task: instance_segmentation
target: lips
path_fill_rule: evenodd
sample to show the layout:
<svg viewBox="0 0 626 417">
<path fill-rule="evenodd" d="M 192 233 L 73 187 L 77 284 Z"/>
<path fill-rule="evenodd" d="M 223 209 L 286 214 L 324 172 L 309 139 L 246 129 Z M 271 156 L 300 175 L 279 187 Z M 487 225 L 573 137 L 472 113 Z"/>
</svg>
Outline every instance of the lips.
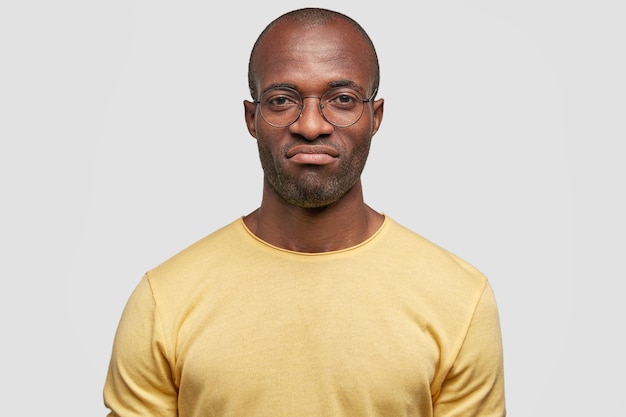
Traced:
<svg viewBox="0 0 626 417">
<path fill-rule="evenodd" d="M 292 162 L 303 165 L 325 165 L 334 162 L 339 155 L 338 151 L 334 148 L 330 146 L 320 145 L 297 145 L 287 151 L 286 156 Z"/>
<path fill-rule="evenodd" d="M 299 154 L 305 154 L 313 155 L 317 154 L 322 155 L 326 155 L 330 156 L 334 158 L 339 156 L 338 151 L 334 148 L 330 146 L 322 145 L 296 145 L 288 150 L 286 154 L 286 158 L 291 158 Z"/>
</svg>

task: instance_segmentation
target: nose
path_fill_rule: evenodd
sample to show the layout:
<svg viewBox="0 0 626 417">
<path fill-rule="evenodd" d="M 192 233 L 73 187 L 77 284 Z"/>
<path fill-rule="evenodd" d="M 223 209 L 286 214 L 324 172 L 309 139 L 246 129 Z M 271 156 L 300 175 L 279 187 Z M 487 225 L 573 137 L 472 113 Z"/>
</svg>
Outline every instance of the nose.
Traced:
<svg viewBox="0 0 626 417">
<path fill-rule="evenodd" d="M 289 127 L 290 132 L 301 136 L 310 141 L 317 139 L 319 136 L 331 134 L 334 130 L 334 126 L 326 120 L 321 111 L 321 101 L 311 101 L 314 100 L 321 100 L 321 98 L 316 96 L 307 96 L 302 98 L 303 107 L 299 118 L 292 124 Z M 307 104 L 307 99 L 309 100 Z"/>
</svg>

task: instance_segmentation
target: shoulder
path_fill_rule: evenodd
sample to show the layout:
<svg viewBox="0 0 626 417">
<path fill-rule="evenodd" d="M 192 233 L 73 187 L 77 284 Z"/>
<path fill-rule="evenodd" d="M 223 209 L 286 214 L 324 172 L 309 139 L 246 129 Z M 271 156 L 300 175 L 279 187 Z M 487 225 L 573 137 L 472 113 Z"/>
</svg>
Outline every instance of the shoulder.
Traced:
<svg viewBox="0 0 626 417">
<path fill-rule="evenodd" d="M 453 284 L 458 285 L 463 282 L 481 291 L 487 283 L 486 277 L 472 264 L 416 232 L 398 223 L 391 218 L 387 218 L 384 232 L 381 237 L 385 247 L 396 257 L 401 258 L 403 262 L 409 269 L 413 268 L 420 271 L 423 276 L 431 276 L 441 284 Z"/>
<path fill-rule="evenodd" d="M 213 232 L 190 245 L 173 256 L 147 272 L 146 276 L 153 290 L 157 289 L 166 290 L 174 286 L 179 290 L 187 286 L 191 287 L 195 280 L 201 279 L 209 271 L 219 269 L 222 264 L 232 264 L 232 253 L 237 253 L 237 248 L 241 248 L 247 237 L 241 226 L 240 218 Z"/>
</svg>

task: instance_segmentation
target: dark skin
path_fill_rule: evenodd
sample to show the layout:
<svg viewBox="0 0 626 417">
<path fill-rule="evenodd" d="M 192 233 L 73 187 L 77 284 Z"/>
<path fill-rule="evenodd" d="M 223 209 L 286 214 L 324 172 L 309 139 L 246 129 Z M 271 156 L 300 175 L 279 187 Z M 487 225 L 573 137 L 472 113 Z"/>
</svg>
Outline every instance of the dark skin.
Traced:
<svg viewBox="0 0 626 417">
<path fill-rule="evenodd" d="M 377 132 L 382 120 L 384 101 L 380 99 L 366 104 L 361 120 L 349 127 L 335 127 L 320 115 L 317 98 L 305 98 L 303 115 L 289 127 L 277 128 L 266 123 L 257 111 L 257 105 L 251 101 L 244 101 L 245 119 L 249 132 L 257 141 L 264 174 L 262 202 L 258 209 L 244 217 L 245 225 L 259 238 L 275 246 L 299 252 L 329 252 L 352 247 L 366 240 L 381 227 L 384 217 L 365 203 L 360 176 L 366 161 L 372 137 Z M 320 96 L 334 83 L 349 83 L 366 98 L 373 93 L 373 63 L 367 51 L 369 46 L 360 33 L 347 22 L 336 20 L 320 26 L 305 28 L 292 22 L 282 21 L 273 26 L 260 43 L 255 61 L 257 91 L 262 92 L 277 84 L 288 84 L 298 90 L 302 96 Z"/>
</svg>

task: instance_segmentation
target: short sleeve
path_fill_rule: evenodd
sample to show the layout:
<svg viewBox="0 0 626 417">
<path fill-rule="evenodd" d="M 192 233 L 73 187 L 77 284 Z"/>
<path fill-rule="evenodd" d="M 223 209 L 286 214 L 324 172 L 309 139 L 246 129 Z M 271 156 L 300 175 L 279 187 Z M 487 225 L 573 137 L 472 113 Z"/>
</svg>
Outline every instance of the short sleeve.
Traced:
<svg viewBox="0 0 626 417">
<path fill-rule="evenodd" d="M 146 417 L 177 417 L 177 390 L 172 378 L 171 368 L 161 323 L 147 276 L 144 276 L 129 298 L 121 317 L 116 333 L 109 367 L 104 389 L 104 405 L 111 410 L 108 417 Z"/>
<path fill-rule="evenodd" d="M 441 391 L 434 401 L 434 417 L 502 417 L 506 416 L 504 389 L 502 341 L 498 312 L 492 288 L 487 283 L 477 305 L 463 343 L 452 368 L 444 381 Z"/>
</svg>

